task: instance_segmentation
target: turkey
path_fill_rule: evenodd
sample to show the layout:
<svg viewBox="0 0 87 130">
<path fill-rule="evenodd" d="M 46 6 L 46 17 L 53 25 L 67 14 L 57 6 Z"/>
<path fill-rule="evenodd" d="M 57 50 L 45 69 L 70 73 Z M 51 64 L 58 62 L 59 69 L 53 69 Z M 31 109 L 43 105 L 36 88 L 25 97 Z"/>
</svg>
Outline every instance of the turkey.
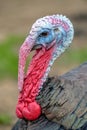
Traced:
<svg viewBox="0 0 87 130">
<path fill-rule="evenodd" d="M 36 98 L 39 93 L 41 88 L 47 77 L 50 70 L 50 68 L 54 62 L 56 58 L 60 56 L 68 47 L 71 43 L 73 38 L 74 30 L 73 31 L 73 26 L 69 19 L 64 16 L 60 15 L 54 15 L 52 16 L 48 16 L 38 19 L 33 25 L 30 31 L 30 33 L 27 37 L 20 49 L 19 54 L 19 61 L 18 76 L 18 80 L 19 94 L 18 101 L 16 109 L 16 113 L 18 118 L 24 118 L 30 120 L 34 120 L 38 118 L 41 114 L 41 108 L 40 104 L 37 103 Z M 24 71 L 25 68 L 26 60 L 29 54 L 32 50 L 35 50 L 35 53 L 29 66 L 26 75 Z"/>
<path fill-rule="evenodd" d="M 20 117 L 20 119 L 16 126 L 17 130 L 18 129 L 22 128 L 23 125 L 20 124 L 24 123 L 24 127 L 28 130 L 28 128 L 31 130 L 35 129 L 36 130 L 41 130 L 44 126 L 44 129 L 51 130 L 51 125 L 53 130 L 58 130 L 62 128 L 63 129 L 74 129 L 72 130 L 81 129 L 85 129 L 87 122 L 87 68 L 87 63 L 86 63 L 79 67 L 69 72 L 64 75 L 59 77 L 47 78 L 49 72 L 52 65 L 56 59 L 58 57 L 69 47 L 73 39 L 74 31 L 73 26 L 69 19 L 64 16 L 60 15 L 51 15 L 53 16 L 48 16 L 38 19 L 33 25 L 30 31 L 30 33 L 27 37 L 20 49 L 19 54 L 18 82 L 19 92 L 18 102 L 16 108 L 16 114 L 19 119 Z M 26 73 L 24 72 L 25 70 L 26 60 L 28 56 L 31 51 L 35 51 L 35 53 L 28 68 Z"/>
<path fill-rule="evenodd" d="M 48 121 L 52 121 L 64 126 L 66 130 L 67 129 L 78 129 L 85 125 L 87 121 L 87 105 L 86 101 L 87 97 L 86 91 L 87 87 L 86 88 L 87 82 L 86 82 L 87 78 L 87 77 L 82 74 L 79 74 L 80 70 L 74 72 L 74 79 L 72 73 L 69 75 L 65 76 L 65 80 L 64 77 L 62 82 L 61 78 L 61 76 L 59 80 L 55 78 L 50 80 L 53 80 L 48 84 L 47 84 L 46 88 L 43 84 L 46 80 L 51 67 L 56 59 L 58 57 L 69 47 L 73 39 L 74 31 L 73 26 L 69 19 L 64 16 L 60 15 L 51 15 L 53 16 L 48 16 L 38 19 L 33 25 L 28 36 L 27 37 L 24 42 L 20 49 L 19 54 L 19 60 L 18 77 L 18 81 L 19 93 L 18 102 L 16 107 L 16 111 L 17 117 L 23 119 L 32 121 L 38 119 L 42 113 L 47 117 Z M 35 51 L 35 53 L 28 68 L 26 73 L 24 72 L 25 70 L 26 60 L 28 56 L 31 51 Z M 85 86 L 81 86 L 82 82 L 81 77 L 82 77 L 86 78 L 84 81 Z M 69 81 L 72 77 L 73 81 Z M 45 89 L 44 92 L 41 91 Z M 40 97 L 38 101 L 38 99 L 39 95 Z M 51 86 L 51 88 L 48 87 Z M 78 71 L 78 76 L 77 74 Z"/>
</svg>

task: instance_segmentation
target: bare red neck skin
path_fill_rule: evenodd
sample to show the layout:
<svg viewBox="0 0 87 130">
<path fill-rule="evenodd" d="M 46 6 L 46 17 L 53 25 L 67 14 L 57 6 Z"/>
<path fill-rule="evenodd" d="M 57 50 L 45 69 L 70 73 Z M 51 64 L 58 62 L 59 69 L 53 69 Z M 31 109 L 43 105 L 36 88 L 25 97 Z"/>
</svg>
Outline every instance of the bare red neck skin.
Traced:
<svg viewBox="0 0 87 130">
<path fill-rule="evenodd" d="M 38 118 L 40 116 L 41 112 L 41 108 L 39 104 L 35 101 L 37 94 L 38 96 L 40 86 L 42 81 L 41 79 L 43 78 L 50 61 L 52 57 L 52 54 L 54 47 L 53 47 L 48 50 L 47 51 L 44 47 L 42 50 L 37 50 L 36 53 L 33 58 L 29 67 L 27 76 L 26 77 L 24 80 L 23 90 L 19 93 L 18 103 L 16 109 L 16 113 L 19 118 L 24 118 L 30 120 L 34 120 Z"/>
</svg>

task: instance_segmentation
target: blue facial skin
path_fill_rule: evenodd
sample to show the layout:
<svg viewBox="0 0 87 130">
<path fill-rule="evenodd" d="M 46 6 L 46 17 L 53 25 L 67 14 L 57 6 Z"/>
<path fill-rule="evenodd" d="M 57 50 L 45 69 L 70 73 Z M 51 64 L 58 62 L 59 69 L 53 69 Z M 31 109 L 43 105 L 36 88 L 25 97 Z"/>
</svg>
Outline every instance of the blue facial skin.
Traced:
<svg viewBox="0 0 87 130">
<path fill-rule="evenodd" d="M 44 28 L 39 31 L 41 32 L 38 32 L 38 36 L 36 40 L 36 44 L 40 44 L 44 45 L 44 44 L 48 45 L 49 44 L 54 40 L 55 36 L 53 30 L 49 29 L 44 29 Z"/>
<path fill-rule="evenodd" d="M 48 46 L 52 46 L 50 45 L 52 42 L 52 41 L 56 40 L 56 44 L 57 44 L 62 40 L 64 40 L 62 38 L 64 37 L 65 33 L 64 31 L 60 29 L 61 30 L 58 29 L 57 31 L 55 28 L 51 29 L 46 28 L 42 28 L 38 33 L 38 36 L 36 40 L 36 44 L 38 45 L 42 45 L 46 47 Z"/>
</svg>

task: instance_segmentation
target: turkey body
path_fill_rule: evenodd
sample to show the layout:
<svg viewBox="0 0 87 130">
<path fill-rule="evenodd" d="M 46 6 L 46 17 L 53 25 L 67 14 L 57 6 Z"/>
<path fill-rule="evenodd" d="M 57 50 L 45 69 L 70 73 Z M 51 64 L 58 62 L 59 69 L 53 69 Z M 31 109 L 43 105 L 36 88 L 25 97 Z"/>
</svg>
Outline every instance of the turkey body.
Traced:
<svg viewBox="0 0 87 130">
<path fill-rule="evenodd" d="M 49 120 L 45 117 L 46 116 L 42 114 L 38 119 L 34 121 L 30 121 L 22 119 L 19 120 L 15 125 L 12 130 L 66 130 L 64 127 L 56 123 Z"/>
<path fill-rule="evenodd" d="M 74 129 L 72 130 L 80 129 L 81 127 L 86 125 L 87 126 L 87 62 L 77 68 L 72 70 L 69 72 L 59 77 L 48 78 L 48 79 L 43 86 L 43 87 L 40 93 L 37 98 L 37 100 L 40 104 L 42 108 L 42 113 L 44 113 L 48 119 L 54 122 L 58 122 L 56 123 L 61 124 L 67 129 Z M 85 128 L 87 129 L 87 127 Z"/>
<path fill-rule="evenodd" d="M 40 104 L 42 108 L 42 113 L 40 117 L 36 120 L 35 121 L 31 121 L 23 119 L 19 119 L 17 123 L 14 126 L 12 130 L 52 130 L 87 130 L 87 62 L 85 62 L 85 63 L 65 74 L 59 77 L 49 77 L 43 85 L 43 87 L 40 92 L 36 99 L 39 104 L 40 102 Z M 62 125 L 62 126 L 60 125 L 61 123 Z"/>
</svg>

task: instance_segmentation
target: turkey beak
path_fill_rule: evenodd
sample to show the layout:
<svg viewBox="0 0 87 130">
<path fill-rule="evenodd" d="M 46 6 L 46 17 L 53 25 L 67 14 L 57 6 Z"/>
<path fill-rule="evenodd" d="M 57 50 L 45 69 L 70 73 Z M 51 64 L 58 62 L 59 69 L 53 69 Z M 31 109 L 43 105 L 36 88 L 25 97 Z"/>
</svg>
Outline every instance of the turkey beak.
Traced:
<svg viewBox="0 0 87 130">
<path fill-rule="evenodd" d="M 29 35 L 25 40 L 21 47 L 20 46 L 19 55 L 19 59 L 18 72 L 18 85 L 19 91 L 22 91 L 24 81 L 25 75 L 24 71 L 26 62 L 26 60 L 28 56 L 32 49 L 35 49 L 35 45 L 34 47 L 35 42 Z"/>
<path fill-rule="evenodd" d="M 43 48 L 42 47 L 42 45 L 41 44 L 37 44 L 32 47 L 32 51 L 35 50 Z"/>
</svg>

